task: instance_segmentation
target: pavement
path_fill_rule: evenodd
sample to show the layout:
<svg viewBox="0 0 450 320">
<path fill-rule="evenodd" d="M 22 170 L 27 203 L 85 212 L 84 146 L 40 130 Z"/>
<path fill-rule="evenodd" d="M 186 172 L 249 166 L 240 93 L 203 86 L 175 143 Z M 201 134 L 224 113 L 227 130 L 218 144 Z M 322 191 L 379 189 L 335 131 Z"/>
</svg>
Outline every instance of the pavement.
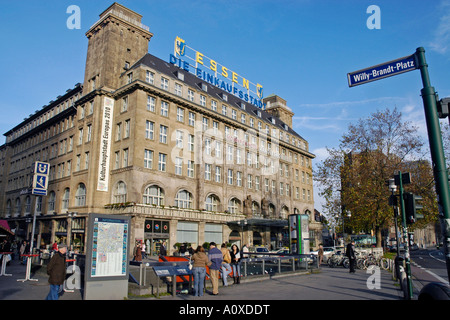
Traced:
<svg viewBox="0 0 450 320">
<path fill-rule="evenodd" d="M 390 272 L 378 269 L 375 273 L 364 270 L 356 270 L 355 274 L 350 274 L 347 269 L 341 267 L 333 268 L 323 266 L 312 273 L 285 274 L 268 276 L 263 279 L 250 277 L 242 279 L 240 284 L 232 284 L 226 287 L 221 286 L 217 296 L 211 294 L 209 287 L 203 297 L 195 297 L 190 294 L 162 295 L 158 298 L 150 297 L 129 297 L 130 300 L 186 301 L 219 300 L 331 300 L 403 300 L 403 294 L 397 282 L 393 280 Z M 25 278 L 26 266 L 21 264 L 18 260 L 12 260 L 6 268 L 6 273 L 12 276 L 0 276 L 0 300 L 44 300 L 49 292 L 48 276 L 44 268 L 34 267 L 30 278 L 38 281 L 17 281 Z M 83 299 L 82 290 L 74 290 L 74 292 L 64 292 L 60 300 L 74 301 Z"/>
</svg>

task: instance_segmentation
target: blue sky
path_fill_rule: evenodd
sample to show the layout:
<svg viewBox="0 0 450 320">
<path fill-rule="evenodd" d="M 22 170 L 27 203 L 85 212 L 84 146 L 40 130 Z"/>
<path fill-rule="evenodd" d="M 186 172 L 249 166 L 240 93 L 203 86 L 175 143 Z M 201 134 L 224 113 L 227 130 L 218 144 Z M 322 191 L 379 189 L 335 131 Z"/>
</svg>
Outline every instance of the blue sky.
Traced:
<svg viewBox="0 0 450 320">
<path fill-rule="evenodd" d="M 348 88 L 347 73 L 412 54 L 419 47 L 425 47 L 431 82 L 441 97 L 450 97 L 450 1 L 433 0 L 429 1 L 335 0 L 233 0 L 173 1 L 124 0 L 118 2 L 143 15 L 142 21 L 154 35 L 150 42 L 149 52 L 168 61 L 176 36 L 183 38 L 188 45 L 249 79 L 263 85 L 265 95 L 276 94 L 283 98 L 294 112 L 294 129 L 309 142 L 310 151 L 316 154 L 316 163 L 324 158 L 326 147 L 338 147 L 340 139 L 350 123 L 366 117 L 378 110 L 397 107 L 403 114 L 405 120 L 411 121 L 419 127 L 418 133 L 426 138 L 423 108 L 420 92 L 422 85 L 419 71 L 414 71 L 356 87 Z M 63 0 L 23 1 L 3 1 L 0 13 L 0 61 L 3 76 L 0 81 L 0 108 L 3 112 L 0 122 L 0 132 L 5 133 L 31 114 L 83 80 L 87 46 L 86 32 L 98 19 L 99 14 L 110 5 L 113 1 Z M 81 29 L 68 29 L 66 23 L 71 14 L 66 12 L 69 5 L 78 5 L 81 11 Z M 366 24 L 372 14 L 366 11 L 371 4 L 380 7 L 380 29 L 369 29 Z M 0 143 L 4 143 L 4 137 L 0 137 Z M 320 200 L 316 206 L 320 211 Z"/>
</svg>

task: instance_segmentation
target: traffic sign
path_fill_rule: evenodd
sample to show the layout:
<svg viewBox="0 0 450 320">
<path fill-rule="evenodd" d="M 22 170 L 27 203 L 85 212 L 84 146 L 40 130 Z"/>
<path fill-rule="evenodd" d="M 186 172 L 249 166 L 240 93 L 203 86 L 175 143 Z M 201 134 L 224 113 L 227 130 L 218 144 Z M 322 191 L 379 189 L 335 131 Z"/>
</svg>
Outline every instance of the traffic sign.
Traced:
<svg viewBox="0 0 450 320">
<path fill-rule="evenodd" d="M 41 189 L 47 189 L 48 183 L 48 177 L 47 175 L 39 174 L 35 174 L 33 177 L 33 181 L 32 188 Z"/>
<path fill-rule="evenodd" d="M 50 165 L 49 163 L 37 161 L 35 163 L 34 172 L 35 174 L 48 175 L 49 175 Z"/>
<path fill-rule="evenodd" d="M 352 72 L 347 74 L 349 87 L 351 87 L 363 84 L 399 74 L 417 69 L 418 69 L 418 65 L 416 55 L 415 54 L 408 56 L 397 59 L 367 68 Z"/>
<path fill-rule="evenodd" d="M 32 188 L 31 194 L 35 195 L 46 196 L 47 194 L 47 189 Z"/>
</svg>

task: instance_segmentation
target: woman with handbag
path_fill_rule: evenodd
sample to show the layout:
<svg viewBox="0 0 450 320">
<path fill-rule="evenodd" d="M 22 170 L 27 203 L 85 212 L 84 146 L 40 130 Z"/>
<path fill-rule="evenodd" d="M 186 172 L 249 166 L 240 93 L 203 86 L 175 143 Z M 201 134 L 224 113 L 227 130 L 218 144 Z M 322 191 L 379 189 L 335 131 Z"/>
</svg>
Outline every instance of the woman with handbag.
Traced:
<svg viewBox="0 0 450 320">
<path fill-rule="evenodd" d="M 203 247 L 202 246 L 198 246 L 195 253 L 191 256 L 192 264 L 192 271 L 194 278 L 194 296 L 203 296 L 205 278 L 206 276 L 206 267 L 212 265 L 208 258 Z"/>
</svg>

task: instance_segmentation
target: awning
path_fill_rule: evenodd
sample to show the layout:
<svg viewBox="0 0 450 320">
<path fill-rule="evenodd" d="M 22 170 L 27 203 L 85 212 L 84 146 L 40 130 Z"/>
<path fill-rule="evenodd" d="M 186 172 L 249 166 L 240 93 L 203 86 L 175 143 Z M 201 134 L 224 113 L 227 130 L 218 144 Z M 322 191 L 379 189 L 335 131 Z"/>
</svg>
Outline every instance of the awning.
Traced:
<svg viewBox="0 0 450 320">
<path fill-rule="evenodd" d="M 14 234 L 10 229 L 8 222 L 5 220 L 0 220 L 0 229 L 3 230 L 12 235 L 14 235 Z"/>
<path fill-rule="evenodd" d="M 245 219 L 233 221 L 231 221 L 227 223 L 228 225 L 249 226 L 258 226 L 277 227 L 287 227 L 288 225 L 288 220 L 280 219 L 274 219 L 252 218 L 248 218 L 250 219 Z"/>
</svg>

